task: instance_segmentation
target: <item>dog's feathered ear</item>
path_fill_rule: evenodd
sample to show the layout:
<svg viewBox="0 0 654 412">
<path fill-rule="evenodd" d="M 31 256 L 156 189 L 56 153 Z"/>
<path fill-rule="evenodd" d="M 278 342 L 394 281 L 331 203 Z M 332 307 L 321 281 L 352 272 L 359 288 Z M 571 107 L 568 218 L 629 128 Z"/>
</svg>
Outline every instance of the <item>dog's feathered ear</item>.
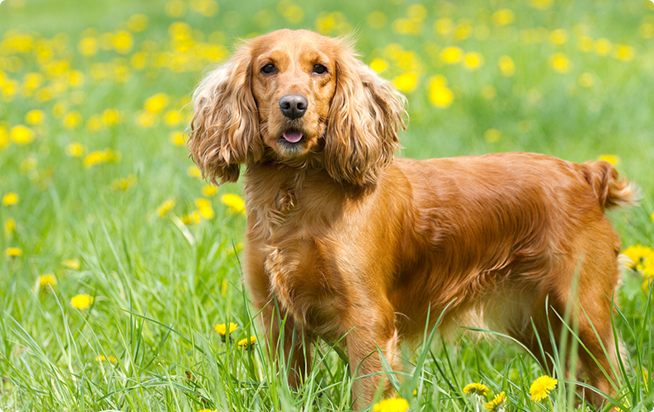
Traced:
<svg viewBox="0 0 654 412">
<path fill-rule="evenodd" d="M 373 70 L 357 59 L 349 46 L 343 43 L 336 59 L 336 90 L 330 106 L 327 122 L 323 163 L 330 176 L 337 181 L 360 185 L 365 185 L 375 182 L 379 172 L 387 167 L 393 159 L 395 150 L 398 145 L 398 128 L 406 128 L 403 118 L 406 113 L 404 107 L 406 100 L 389 82 L 379 77 Z"/>
<path fill-rule="evenodd" d="M 246 43 L 225 63 L 207 75 L 201 82 L 193 94 L 194 115 L 190 125 L 190 136 L 187 146 L 194 161 L 205 176 L 215 183 L 234 182 L 239 178 L 240 164 L 257 161 L 261 158 L 264 149 L 259 132 L 259 122 L 256 102 L 253 96 L 251 86 L 251 47 Z"/>
</svg>

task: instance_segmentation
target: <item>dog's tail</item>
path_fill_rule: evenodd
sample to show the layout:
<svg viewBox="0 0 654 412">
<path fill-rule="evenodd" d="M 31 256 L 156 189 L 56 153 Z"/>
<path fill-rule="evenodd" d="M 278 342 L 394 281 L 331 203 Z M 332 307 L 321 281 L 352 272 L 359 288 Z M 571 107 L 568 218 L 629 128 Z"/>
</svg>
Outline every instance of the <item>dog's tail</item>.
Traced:
<svg viewBox="0 0 654 412">
<path fill-rule="evenodd" d="M 580 171 L 585 179 L 594 191 L 597 197 L 602 210 L 611 209 L 616 207 L 634 205 L 638 199 L 638 189 L 634 184 L 630 183 L 625 179 L 619 179 L 618 172 L 609 162 L 603 161 L 592 161 L 579 165 Z"/>
</svg>

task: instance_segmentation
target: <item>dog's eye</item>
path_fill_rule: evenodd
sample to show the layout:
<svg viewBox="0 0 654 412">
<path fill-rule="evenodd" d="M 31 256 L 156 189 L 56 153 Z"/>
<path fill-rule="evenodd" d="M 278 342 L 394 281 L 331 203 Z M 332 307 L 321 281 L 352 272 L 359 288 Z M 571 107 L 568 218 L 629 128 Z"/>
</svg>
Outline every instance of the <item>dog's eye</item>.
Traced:
<svg viewBox="0 0 654 412">
<path fill-rule="evenodd" d="M 327 72 L 327 68 L 324 65 L 320 64 L 315 64 L 313 67 L 312 72 L 318 74 L 322 74 Z"/>
<path fill-rule="evenodd" d="M 261 68 L 261 72 L 265 74 L 271 74 L 275 72 L 276 71 L 276 67 L 272 64 L 267 64 Z"/>
</svg>

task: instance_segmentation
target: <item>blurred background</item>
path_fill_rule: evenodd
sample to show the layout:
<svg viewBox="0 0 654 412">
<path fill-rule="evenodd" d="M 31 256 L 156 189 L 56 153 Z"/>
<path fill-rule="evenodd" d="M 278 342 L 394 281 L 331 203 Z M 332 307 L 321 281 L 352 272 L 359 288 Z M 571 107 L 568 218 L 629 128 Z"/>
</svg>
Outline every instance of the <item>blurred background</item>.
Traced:
<svg viewBox="0 0 654 412">
<path fill-rule="evenodd" d="M 182 108 L 202 74 L 229 56 L 236 40 L 283 28 L 306 28 L 331 36 L 354 33 L 361 58 L 408 96 L 411 124 L 402 141 L 405 156 L 421 158 L 519 150 L 543 152 L 578 162 L 605 155 L 618 156 L 621 169 L 652 193 L 653 173 L 642 173 L 654 154 L 653 84 L 654 62 L 654 6 L 650 0 L 585 2 L 542 0 L 514 1 L 441 1 L 417 3 L 402 0 L 374 1 L 296 2 L 292 1 L 220 2 L 213 0 L 128 1 L 98 2 L 5 0 L 1 6 L 0 95 L 6 104 L 0 110 L 4 134 L 18 123 L 34 129 L 35 137 L 53 142 L 66 135 L 90 146 L 112 134 L 111 129 L 118 125 L 117 141 L 129 133 L 135 139 L 145 135 L 165 146 L 171 132 L 184 130 L 188 109 L 174 122 L 165 114 Z M 31 108 L 44 111 L 43 123 L 30 126 L 24 117 Z M 154 112 L 143 105 L 148 98 L 161 92 L 167 97 Z M 108 125 L 102 114 L 108 109 L 118 110 L 117 125 Z"/>
</svg>

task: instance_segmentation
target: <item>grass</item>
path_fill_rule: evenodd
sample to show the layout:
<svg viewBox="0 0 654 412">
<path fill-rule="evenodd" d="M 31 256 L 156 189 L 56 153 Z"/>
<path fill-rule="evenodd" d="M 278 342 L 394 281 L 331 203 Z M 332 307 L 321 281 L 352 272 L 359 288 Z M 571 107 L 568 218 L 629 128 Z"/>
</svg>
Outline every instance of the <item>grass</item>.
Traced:
<svg viewBox="0 0 654 412">
<path fill-rule="evenodd" d="M 0 205 L 0 251 L 0 409 L 4 411 L 86 410 L 190 411 L 209 410 L 349 410 L 352 401 L 347 359 L 339 348 L 323 343 L 316 348 L 313 372 L 299 391 L 291 391 L 257 342 L 252 349 L 239 348 L 238 341 L 253 335 L 260 340 L 242 283 L 240 262 L 245 216 L 220 200 L 224 194 L 240 194 L 240 185 L 224 185 L 214 195 L 198 177 L 179 138 L 191 111 L 184 105 L 203 72 L 228 56 L 235 39 L 284 27 L 320 29 L 332 36 L 355 29 L 358 49 L 367 64 L 383 61 L 387 68 L 381 74 L 400 86 L 409 99 L 410 127 L 402 136 L 403 156 L 420 158 L 468 155 L 502 151 L 535 151 L 581 162 L 612 154 L 619 170 L 642 188 L 641 206 L 610 215 L 625 245 L 654 246 L 654 179 L 650 163 L 654 157 L 651 76 L 654 65 L 654 6 L 649 2 L 498 2 L 424 3 L 363 1 L 304 4 L 288 1 L 229 4 L 200 0 L 90 2 L 5 0 L 0 6 L 0 195 L 17 194 L 16 204 Z M 555 371 L 546 371 L 506 336 L 470 330 L 450 343 L 428 330 L 422 346 L 405 352 L 407 368 L 394 379 L 398 393 L 416 410 L 474 411 L 484 407 L 461 389 L 472 381 L 489 386 L 488 398 L 505 391 L 508 410 L 589 410 L 563 372 L 565 360 L 583 348 L 574 345 L 557 354 Z M 643 378 L 653 361 L 651 294 L 643 292 L 643 267 L 626 272 L 614 324 L 627 349 L 615 403 L 626 411 L 651 411 L 654 405 L 651 374 Z M 530 401 L 529 388 L 534 379 L 547 373 L 560 380 L 547 402 Z M 476 68 L 443 56 L 448 47 L 481 54 L 484 63 Z M 229 322 L 239 324 L 231 339 L 223 341 L 212 326 Z M 72 308 L 71 298 L 81 293 L 95 297 L 89 309 Z M 57 284 L 35 288 L 40 275 L 52 274 Z M 96 39 L 94 51 L 79 46 L 84 38 Z M 19 248 L 21 256 L 7 257 L 8 248 Z M 159 208 L 169 199 L 175 204 L 165 213 Z M 514 67 L 498 64 L 508 55 Z"/>
</svg>

